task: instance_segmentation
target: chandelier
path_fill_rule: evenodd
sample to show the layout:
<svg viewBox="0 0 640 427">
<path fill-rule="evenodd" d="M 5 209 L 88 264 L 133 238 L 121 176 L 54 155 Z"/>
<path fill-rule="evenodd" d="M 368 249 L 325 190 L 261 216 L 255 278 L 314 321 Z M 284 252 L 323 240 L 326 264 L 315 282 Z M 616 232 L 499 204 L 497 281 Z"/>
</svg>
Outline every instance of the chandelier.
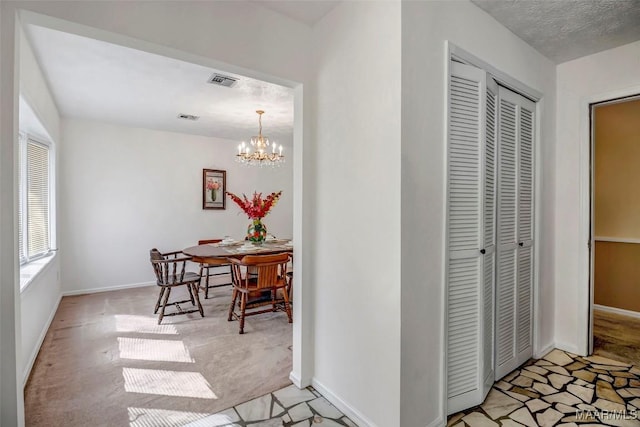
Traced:
<svg viewBox="0 0 640 427">
<path fill-rule="evenodd" d="M 258 136 L 253 136 L 248 145 L 243 141 L 238 147 L 238 153 L 236 156 L 236 161 L 246 165 L 269 166 L 278 166 L 284 162 L 284 157 L 282 154 L 283 147 L 269 141 L 268 137 L 262 135 L 262 125 L 261 120 L 264 110 L 257 110 L 256 112 L 259 116 L 259 132 Z"/>
</svg>

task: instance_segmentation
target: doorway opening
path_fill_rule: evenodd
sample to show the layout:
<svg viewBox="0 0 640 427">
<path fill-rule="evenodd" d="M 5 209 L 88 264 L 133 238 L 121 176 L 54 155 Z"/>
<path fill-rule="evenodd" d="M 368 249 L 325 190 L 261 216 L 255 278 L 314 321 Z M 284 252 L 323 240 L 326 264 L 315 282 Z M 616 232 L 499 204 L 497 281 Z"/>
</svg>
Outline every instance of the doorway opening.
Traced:
<svg viewBox="0 0 640 427">
<path fill-rule="evenodd" d="M 40 31 L 40 39 L 45 43 L 54 43 L 53 35 L 61 37 L 65 37 L 67 41 L 72 40 L 78 41 L 78 43 L 93 43 L 105 45 L 110 44 L 114 46 L 107 47 L 113 50 L 115 45 L 121 53 L 125 48 L 130 53 L 147 57 L 154 55 L 155 60 L 167 63 L 170 63 L 169 70 L 194 70 L 198 69 L 206 71 L 203 78 L 198 82 L 205 82 L 212 74 L 214 70 L 224 71 L 225 74 L 239 75 L 244 77 L 244 85 L 240 88 L 246 90 L 250 93 L 263 93 L 270 94 L 275 93 L 274 87 L 278 86 L 278 93 L 286 93 L 284 97 L 289 104 L 287 111 L 290 111 L 293 116 L 290 127 L 291 131 L 288 135 L 289 146 L 285 146 L 285 152 L 288 157 L 287 160 L 288 165 L 274 171 L 282 177 L 282 173 L 286 175 L 280 182 L 290 185 L 287 189 L 290 209 L 289 215 L 282 224 L 286 223 L 288 227 L 282 227 L 280 232 L 277 231 L 277 224 L 270 228 L 270 232 L 277 234 L 282 240 L 293 238 L 296 250 L 302 247 L 302 230 L 303 226 L 301 214 L 302 210 L 302 156 L 302 95 L 303 91 L 302 84 L 296 82 L 288 81 L 272 76 L 267 76 L 257 71 L 247 70 L 227 64 L 219 63 L 210 59 L 198 57 L 184 52 L 179 52 L 172 49 L 159 46 L 133 39 L 117 36 L 113 34 L 99 30 L 82 27 L 77 27 L 70 23 L 54 18 L 48 17 L 24 11 L 20 15 L 22 27 L 30 27 L 36 31 Z M 309 316 L 309 312 L 303 312 L 302 307 L 302 299 L 306 293 L 300 292 L 303 284 L 302 279 L 302 273 L 303 255 L 300 251 L 296 257 L 293 273 L 293 282 L 296 289 L 295 293 L 297 300 L 294 305 L 294 312 L 295 312 L 293 328 L 284 320 L 278 324 L 287 329 L 289 342 L 278 348 L 280 355 L 285 355 L 274 360 L 285 360 L 289 363 L 280 363 L 280 379 L 287 382 L 291 379 L 298 387 L 309 385 L 310 379 L 309 370 L 310 364 L 303 353 L 302 337 L 302 324 L 309 325 L 311 322 L 303 322 L 302 317 Z M 216 157 L 209 155 L 192 156 L 191 160 L 198 162 L 200 158 L 205 158 L 210 162 L 218 162 L 223 161 L 228 163 L 228 167 L 224 165 L 220 166 L 224 169 L 232 170 L 232 168 L 238 167 L 233 160 L 235 156 L 237 141 L 227 149 L 222 146 L 222 140 L 229 142 L 235 138 L 218 136 L 221 141 L 214 141 L 211 136 L 204 144 L 203 137 L 207 137 L 207 135 L 190 134 L 186 132 L 180 133 L 174 130 L 151 130 L 143 124 L 140 124 L 136 127 L 132 126 L 128 127 L 123 124 L 103 123 L 91 123 L 87 124 L 93 127 L 99 126 L 105 129 L 107 128 L 116 129 L 122 133 L 131 132 L 144 133 L 148 138 L 138 138 L 138 141 L 149 141 L 151 136 L 160 134 L 169 138 L 176 134 L 180 134 L 180 148 L 174 151 L 170 146 L 168 152 L 172 153 L 167 156 L 168 161 L 173 154 L 178 153 L 183 157 L 186 150 L 184 142 L 188 139 L 192 146 L 201 150 L 213 150 L 212 143 L 216 143 L 221 153 L 223 149 L 225 155 Z M 155 345 L 161 342 L 163 345 L 174 346 L 178 344 L 182 345 L 184 343 L 176 341 L 155 339 L 151 340 L 148 334 L 152 333 L 156 333 L 156 338 L 166 334 L 170 338 L 175 338 L 172 327 L 154 327 L 153 332 L 147 332 L 150 330 L 145 328 L 145 321 L 148 327 L 150 315 L 145 317 L 144 322 L 138 317 L 128 316 L 130 313 L 116 313 L 113 317 L 112 325 L 116 333 L 130 334 L 128 336 L 116 337 L 124 339 L 113 341 L 119 346 L 114 352 L 114 354 L 120 354 L 124 351 L 122 346 L 128 343 L 146 343 Z M 190 226 L 186 228 L 184 235 L 172 241 L 168 241 L 157 244 L 167 243 L 161 249 L 166 250 L 179 249 L 188 245 L 193 245 L 199 239 L 203 237 L 223 237 L 224 232 L 211 236 L 204 233 L 207 231 L 197 230 L 194 224 L 197 221 L 191 221 Z M 193 181 L 197 183 L 195 192 L 198 203 L 189 205 L 189 209 L 192 209 L 198 217 L 204 217 L 205 221 L 210 221 L 212 216 L 210 212 L 201 211 L 200 206 L 200 201 L 202 182 L 202 169 L 206 167 L 219 167 L 218 164 L 207 164 L 189 168 L 188 174 L 193 172 L 195 178 Z M 258 172 L 254 169 L 245 169 L 235 174 L 233 181 L 237 187 L 236 191 L 240 192 L 244 191 L 248 193 L 255 190 L 261 191 L 260 187 L 256 188 L 250 183 L 248 183 L 248 178 L 256 178 Z M 193 349 L 193 353 L 186 357 L 186 352 L 190 349 L 181 347 L 182 356 L 178 356 L 180 360 L 170 360 L 171 363 L 199 363 L 201 360 L 203 364 L 207 364 L 207 359 L 202 356 L 199 360 Z M 155 363 L 160 361 L 152 358 L 156 356 L 151 352 L 144 350 L 135 354 L 129 353 L 129 360 L 136 360 L 130 363 L 141 364 L 140 360 L 144 360 L 144 363 Z M 247 222 L 239 216 L 240 226 L 230 227 L 233 231 L 229 232 L 238 239 L 243 237 Z M 203 392 L 213 400 L 221 403 L 220 392 L 221 387 L 213 381 L 209 382 L 216 385 L 217 389 L 206 390 Z M 126 381 L 135 381 L 134 375 L 139 371 L 131 371 L 129 365 L 117 375 L 122 375 L 126 386 Z M 66 131 L 73 128 L 77 130 L 77 125 L 86 126 L 83 118 L 72 118 L 68 120 Z M 95 143 L 98 139 L 100 135 L 107 135 L 103 132 L 93 132 L 90 138 L 84 139 L 88 142 Z M 249 121 L 251 130 L 243 131 L 243 134 L 251 136 L 254 132 L 256 123 L 253 118 Z M 226 318 L 223 317 L 221 324 L 228 324 L 236 327 L 229 339 L 237 334 L 237 322 L 227 323 Z M 64 173 L 68 176 L 70 172 L 71 156 L 67 156 Z M 224 295 L 220 300 L 222 306 L 229 306 L 230 296 Z M 134 333 L 143 333 L 148 335 L 133 342 L 134 337 L 130 336 Z M 65 248 L 60 249 L 67 257 L 69 253 L 69 245 Z M 112 145 L 110 150 L 106 150 L 102 155 L 109 154 L 113 154 L 114 149 Z M 210 298 L 208 300 L 212 310 L 216 298 Z M 18 313 L 14 321 L 18 324 L 21 323 L 20 313 Z M 249 114 L 255 116 L 254 110 L 261 107 L 252 106 Z M 146 271 L 151 271 L 148 263 L 144 262 L 142 264 Z M 205 319 L 213 319 L 212 313 L 205 313 Z M 131 70 L 127 70 L 121 75 L 131 76 Z M 157 186 L 157 180 L 158 174 L 146 174 L 146 176 L 154 176 L 156 179 L 155 183 Z M 29 295 L 35 295 L 36 287 L 32 287 Z M 178 110 L 170 119 L 177 121 Z M 123 140 L 121 138 L 111 138 L 113 143 Z M 65 209 L 69 210 L 69 197 L 67 197 Z M 144 161 L 139 161 L 137 167 L 146 165 Z M 193 122 L 184 122 L 186 126 L 193 126 Z M 219 220 L 223 212 L 215 212 L 219 215 L 215 217 Z M 126 392 L 130 392 L 125 388 L 120 387 L 119 391 Z M 172 375 L 176 372 L 167 369 L 163 369 Z M 150 69 L 154 69 L 156 77 L 158 72 L 158 68 L 150 67 Z M 271 391 L 275 391 L 280 385 L 275 385 Z M 210 397 L 217 392 L 219 397 L 215 398 Z M 23 334 L 26 330 L 24 321 L 22 329 Z M 128 415 L 124 412 L 119 414 L 125 418 Z M 246 187 L 239 186 L 242 182 L 247 183 Z M 207 335 L 202 335 L 202 341 L 207 339 Z M 308 345 L 305 340 L 305 348 L 308 353 Z M 105 292 L 96 295 L 100 296 L 109 294 Z M 273 189 L 274 190 L 282 189 L 280 185 Z M 173 107 L 179 106 L 177 99 Z M 119 162 L 118 166 L 121 170 L 123 165 Z M 125 61 L 127 65 L 132 66 L 131 62 Z M 191 186 L 183 186 L 183 188 L 191 189 Z M 66 194 L 76 194 L 68 190 Z M 46 331 L 49 325 L 48 323 L 43 329 Z M 275 105 L 270 111 L 276 111 Z M 271 189 L 264 189 L 265 192 L 272 191 Z M 227 88 L 224 88 L 219 91 L 227 90 L 231 90 Z M 68 142 L 73 138 L 69 138 L 64 141 Z M 153 324 L 155 325 L 155 319 L 151 319 Z M 126 376 L 133 372 L 134 376 Z M 287 205 L 281 204 L 280 209 Z M 166 230 L 163 231 L 162 235 L 166 235 Z M 69 44 L 62 43 L 67 48 Z M 246 83 L 252 82 L 252 87 Z M 230 288 L 220 288 L 227 291 Z M 190 323 L 185 321 L 184 326 Z M 241 401 L 247 400 L 244 396 Z M 72 152 L 76 154 L 81 150 Z M 70 154 L 72 149 L 67 149 Z M 257 183 L 257 178 L 252 180 Z M 253 336 L 258 336 L 256 331 Z M 174 175 L 186 175 L 177 173 Z M 197 324 L 194 320 L 191 324 Z M 285 138 L 281 136 L 280 141 Z M 215 352 L 211 352 L 208 354 L 215 354 Z M 253 92 L 248 89 L 255 89 Z M 272 137 L 277 136 L 271 133 Z M 88 150 L 94 153 L 95 150 Z M 230 186 L 229 190 L 234 191 Z M 130 200 L 137 200 L 135 197 Z M 196 346 L 200 347 L 201 342 Z M 124 356 L 117 356 L 124 359 Z M 248 391 L 251 388 L 245 387 Z M 142 85 L 139 81 L 137 85 Z M 103 93 L 106 98 L 107 93 Z M 121 186 L 125 189 L 129 187 Z M 275 219 L 271 224 L 275 224 Z M 70 256 L 66 259 L 74 258 Z M 137 52 L 132 53 L 133 49 Z M 28 312 L 25 308 L 24 313 Z M 284 181 L 288 179 L 289 183 Z M 192 268 L 198 268 L 193 265 Z M 244 342 L 250 342 L 248 339 Z M 273 214 L 270 219 L 274 218 Z M 32 33 L 29 37 L 33 37 Z M 164 360 L 160 362 L 168 362 Z M 133 410 L 136 408 L 128 408 Z M 100 89 L 99 86 L 96 91 Z M 141 99 L 144 97 L 137 97 Z M 55 313 L 55 306 L 53 310 Z"/>
<path fill-rule="evenodd" d="M 590 291 L 591 295 L 590 306 L 589 353 L 636 365 L 640 364 L 640 357 L 637 350 L 640 346 L 640 289 L 636 286 L 640 278 L 640 195 L 636 190 L 640 179 L 640 94 L 590 104 L 590 160 Z"/>
</svg>

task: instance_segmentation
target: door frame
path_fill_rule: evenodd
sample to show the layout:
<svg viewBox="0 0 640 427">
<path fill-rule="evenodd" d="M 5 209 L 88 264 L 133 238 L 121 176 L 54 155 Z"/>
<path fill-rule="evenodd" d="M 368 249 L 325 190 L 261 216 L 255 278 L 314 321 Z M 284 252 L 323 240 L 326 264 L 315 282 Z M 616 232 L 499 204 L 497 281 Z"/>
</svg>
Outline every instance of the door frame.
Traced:
<svg viewBox="0 0 640 427">
<path fill-rule="evenodd" d="M 595 171 L 595 122 L 594 117 L 595 111 L 595 107 L 620 103 L 627 102 L 640 99 L 640 90 L 635 91 L 631 90 L 632 93 L 624 94 L 609 98 L 591 102 L 588 105 L 589 151 L 588 155 L 589 183 L 588 230 L 589 234 L 588 241 L 588 302 L 587 341 L 587 354 L 592 354 L 594 349 L 594 332 L 593 334 L 595 283 L 594 284 L 595 266 Z M 598 96 L 598 98 L 609 96 L 605 94 Z"/>
<path fill-rule="evenodd" d="M 492 76 L 499 84 L 526 97 L 536 104 L 535 112 L 534 161 L 534 238 L 536 242 L 540 242 L 541 198 L 541 150 L 540 146 L 541 122 L 541 105 L 540 100 L 544 97 L 543 93 L 521 82 L 467 51 L 448 40 L 445 40 L 445 52 L 444 117 L 444 129 L 449 129 L 449 98 L 451 70 L 450 61 L 455 60 L 482 69 Z M 443 368 L 440 379 L 442 394 L 442 413 L 445 417 L 448 412 L 447 403 L 447 375 L 448 309 L 447 293 L 448 281 L 448 255 L 449 251 L 447 226 L 445 232 L 443 248 L 444 252 L 442 269 L 443 273 L 442 280 L 445 286 L 442 296 L 443 315 L 442 324 L 443 330 L 442 339 L 440 343 L 442 350 L 440 364 Z M 539 356 L 539 328 L 537 328 L 539 299 L 539 243 L 534 246 L 533 275 L 533 317 L 532 321 L 533 335 L 533 347 L 534 357 Z M 445 202 L 444 211 L 447 224 L 449 216 L 449 208 Z M 449 135 L 447 130 L 444 134 L 444 142 L 446 148 L 449 143 Z M 448 166 L 448 150 L 445 148 L 444 163 Z M 445 179 L 445 194 L 448 194 L 448 179 Z"/>
</svg>

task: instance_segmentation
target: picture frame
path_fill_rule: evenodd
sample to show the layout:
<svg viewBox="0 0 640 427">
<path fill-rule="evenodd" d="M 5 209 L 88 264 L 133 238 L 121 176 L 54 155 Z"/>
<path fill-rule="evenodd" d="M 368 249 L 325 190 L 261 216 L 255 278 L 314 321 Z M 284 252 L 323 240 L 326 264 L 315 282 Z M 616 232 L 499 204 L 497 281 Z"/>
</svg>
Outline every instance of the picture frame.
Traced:
<svg viewBox="0 0 640 427">
<path fill-rule="evenodd" d="M 202 196 L 202 210 L 222 210 L 226 209 L 226 170 L 203 169 Z"/>
</svg>

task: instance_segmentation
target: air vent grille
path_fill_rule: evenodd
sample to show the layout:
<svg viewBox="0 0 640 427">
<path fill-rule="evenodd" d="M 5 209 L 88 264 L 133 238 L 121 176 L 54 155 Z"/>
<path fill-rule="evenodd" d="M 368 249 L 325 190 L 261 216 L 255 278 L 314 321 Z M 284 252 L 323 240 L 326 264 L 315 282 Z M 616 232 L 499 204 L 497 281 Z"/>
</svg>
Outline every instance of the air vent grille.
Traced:
<svg viewBox="0 0 640 427">
<path fill-rule="evenodd" d="M 233 87 L 236 83 L 238 79 L 227 76 L 221 74 L 215 73 L 209 78 L 208 83 L 214 84 L 226 87 Z"/>
<path fill-rule="evenodd" d="M 177 117 L 180 119 L 195 121 L 199 119 L 201 117 L 197 116 L 188 114 L 179 114 Z"/>
</svg>

